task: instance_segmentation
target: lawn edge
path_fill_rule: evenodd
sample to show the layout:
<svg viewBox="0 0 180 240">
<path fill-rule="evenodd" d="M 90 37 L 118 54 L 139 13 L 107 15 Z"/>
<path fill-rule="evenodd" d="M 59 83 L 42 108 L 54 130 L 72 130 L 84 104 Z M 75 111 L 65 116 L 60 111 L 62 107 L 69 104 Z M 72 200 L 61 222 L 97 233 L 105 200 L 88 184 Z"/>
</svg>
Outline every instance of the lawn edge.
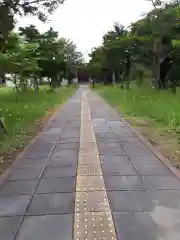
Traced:
<svg viewBox="0 0 180 240">
<path fill-rule="evenodd" d="M 122 120 L 126 126 L 132 130 L 132 131 L 143 143 L 164 165 L 180 180 L 180 171 L 171 164 L 168 158 L 167 158 L 162 154 L 141 134 L 125 119 L 124 114 L 120 112 L 117 108 L 104 99 L 98 92 L 91 90 L 100 97 L 111 107 L 115 110 L 122 119 Z"/>
<path fill-rule="evenodd" d="M 122 119 L 123 121 L 143 143 L 145 145 L 149 148 L 152 153 L 154 153 L 154 155 L 169 169 L 180 181 L 180 171 L 171 164 L 168 158 L 167 158 L 150 143 L 146 138 L 135 129 L 134 128 L 124 117 Z M 118 113 L 119 115 L 119 110 Z"/>
<path fill-rule="evenodd" d="M 0 188 L 2 187 L 4 183 L 9 177 L 14 169 L 22 160 L 25 155 L 29 150 L 30 148 L 41 134 L 42 134 L 44 130 L 48 129 L 52 122 L 55 118 L 57 113 L 62 110 L 62 108 L 68 101 L 71 96 L 63 103 L 58 105 L 60 106 L 58 107 L 57 108 L 55 114 L 48 119 L 47 123 L 44 124 L 44 125 L 33 139 L 31 139 L 27 145 L 24 148 L 18 155 L 12 163 L 10 163 L 10 164 L 5 171 L 0 174 Z M 75 94 L 74 92 L 73 96 Z"/>
</svg>

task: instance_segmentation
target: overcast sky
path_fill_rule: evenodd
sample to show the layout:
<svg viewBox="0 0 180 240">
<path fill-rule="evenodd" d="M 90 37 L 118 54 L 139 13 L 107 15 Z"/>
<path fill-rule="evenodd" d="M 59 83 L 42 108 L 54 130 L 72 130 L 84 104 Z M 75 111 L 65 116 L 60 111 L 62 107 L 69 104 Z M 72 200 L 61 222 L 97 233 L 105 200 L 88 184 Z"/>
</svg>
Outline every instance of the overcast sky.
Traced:
<svg viewBox="0 0 180 240">
<path fill-rule="evenodd" d="M 114 22 L 118 22 L 126 26 L 128 26 L 131 22 L 135 21 L 141 17 L 143 12 L 148 12 L 151 8 L 151 4 L 144 0 L 66 0 L 64 4 L 59 7 L 53 15 L 49 17 L 50 23 L 43 24 L 31 17 L 20 20 L 20 25 L 23 26 L 30 24 L 33 24 L 37 26 L 41 32 L 47 30 L 51 25 L 57 32 L 58 30 L 60 36 L 64 37 L 69 38 L 74 41 L 80 51 L 84 54 L 84 57 L 87 61 L 88 57 L 88 52 L 90 52 L 93 47 L 98 46 L 101 42 L 103 34 L 112 28 Z"/>
</svg>

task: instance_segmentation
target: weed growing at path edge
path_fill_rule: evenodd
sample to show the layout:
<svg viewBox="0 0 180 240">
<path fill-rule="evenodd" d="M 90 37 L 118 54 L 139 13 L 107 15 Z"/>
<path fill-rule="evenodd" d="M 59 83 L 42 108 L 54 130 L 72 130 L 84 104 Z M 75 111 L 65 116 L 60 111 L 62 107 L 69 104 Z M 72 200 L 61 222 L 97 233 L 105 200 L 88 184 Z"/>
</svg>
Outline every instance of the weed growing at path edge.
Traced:
<svg viewBox="0 0 180 240">
<path fill-rule="evenodd" d="M 129 115 L 147 117 L 151 118 L 166 125 L 173 127 L 180 127 L 180 94 L 172 95 L 169 91 L 161 92 L 154 89 L 149 88 L 145 87 L 139 88 L 135 86 L 132 89 L 126 90 L 119 87 L 115 88 L 113 87 L 98 85 L 96 90 L 111 104 L 116 107 L 119 111 Z"/>
<path fill-rule="evenodd" d="M 137 128 L 139 132 L 145 136 L 160 152 L 168 158 L 173 165 L 180 168 L 180 135 L 179 137 L 180 129 L 180 94 L 173 95 L 169 91 L 161 92 L 146 86 L 139 88 L 135 86 L 128 90 L 122 89 L 117 85 L 116 88 L 112 86 L 96 85 L 95 89 L 108 103 L 114 107 L 120 112 L 125 115 L 125 117 L 133 126 Z"/>
<path fill-rule="evenodd" d="M 75 87 L 62 87 L 53 91 L 49 91 L 43 87 L 37 95 L 32 91 L 28 91 L 20 94 L 19 100 L 20 101 L 16 102 L 16 93 L 10 88 L 0 88 L 0 117 L 4 117 L 6 127 L 8 132 L 7 136 L 3 138 L 1 133 L 0 146 L 0 156 L 2 156 L 8 152 L 17 149 L 21 149 L 27 141 L 31 139 L 33 134 L 36 132 L 40 123 L 43 123 L 43 118 L 50 111 L 66 101 L 75 91 Z"/>
</svg>

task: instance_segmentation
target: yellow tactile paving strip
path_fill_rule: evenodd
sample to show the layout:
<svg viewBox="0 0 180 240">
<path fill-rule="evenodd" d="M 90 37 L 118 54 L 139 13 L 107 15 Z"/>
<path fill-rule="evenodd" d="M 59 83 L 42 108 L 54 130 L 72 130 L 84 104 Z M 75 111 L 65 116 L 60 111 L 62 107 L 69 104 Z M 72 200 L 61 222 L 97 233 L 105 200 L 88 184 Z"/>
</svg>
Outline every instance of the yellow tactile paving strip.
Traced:
<svg viewBox="0 0 180 240">
<path fill-rule="evenodd" d="M 80 145 L 77 174 L 76 191 L 75 215 L 74 220 L 74 240 L 117 240 L 113 221 L 108 200 L 104 182 L 100 160 L 91 118 L 90 110 L 86 94 L 84 91 L 82 98 L 81 113 L 81 130 Z"/>
</svg>

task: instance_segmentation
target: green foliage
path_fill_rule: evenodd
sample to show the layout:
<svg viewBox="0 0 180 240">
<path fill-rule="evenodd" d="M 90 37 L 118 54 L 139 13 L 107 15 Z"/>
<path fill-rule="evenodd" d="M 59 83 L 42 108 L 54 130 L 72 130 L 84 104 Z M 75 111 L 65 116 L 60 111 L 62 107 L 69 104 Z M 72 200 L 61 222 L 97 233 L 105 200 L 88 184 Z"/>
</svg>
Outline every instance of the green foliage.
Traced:
<svg viewBox="0 0 180 240">
<path fill-rule="evenodd" d="M 49 110 L 54 108 L 60 104 L 64 103 L 70 96 L 74 93 L 75 89 L 74 87 L 62 87 L 53 91 L 48 91 L 49 88 L 46 86 L 40 88 L 39 94 L 35 98 L 33 90 L 29 90 L 20 94 L 18 104 L 16 101 L 16 93 L 10 88 L 0 88 L 0 100 L 1 104 L 0 109 L 0 116 L 4 118 L 4 120 L 8 133 L 3 141 L 4 142 L 0 142 L 1 147 L 0 150 L 0 156 L 3 156 L 3 154 L 15 149 L 21 149 L 30 139 L 36 127 L 36 123 L 35 121 L 47 114 Z M 40 122 L 41 124 L 44 122 Z"/>
<path fill-rule="evenodd" d="M 36 16 L 42 21 L 46 21 L 48 13 L 51 14 L 58 6 L 64 2 L 64 0 L 40 0 L 42 1 L 36 0 L 32 0 L 34 1 L 28 0 L 2 0 L 0 3 L 0 30 L 1 34 L 0 38 L 1 42 L 1 50 L 9 34 L 13 29 L 15 24 L 15 19 L 14 19 L 17 14 L 21 16 L 24 15 L 32 15 Z"/>
<path fill-rule="evenodd" d="M 180 64 L 180 46 L 179 41 L 180 35 L 180 8 L 179 1 L 171 1 L 171 3 L 150 0 L 154 8 L 154 9 L 145 15 L 146 16 L 131 25 L 129 31 L 119 24 L 114 24 L 114 30 L 108 32 L 104 35 L 102 45 L 92 51 L 90 55 L 91 59 L 88 65 L 90 73 L 97 78 L 101 77 L 103 82 L 107 73 L 111 75 L 109 83 L 112 83 L 113 76 L 115 76 L 117 82 L 125 82 L 129 85 L 130 78 L 132 69 L 135 69 L 141 79 L 142 75 L 142 71 L 137 67 L 141 65 L 144 69 L 148 69 L 152 71 L 154 79 L 152 80 L 152 84 L 158 88 L 166 89 L 170 80 L 171 86 L 178 85 L 179 79 L 177 76 L 179 74 L 178 69 L 177 69 Z M 172 74 L 173 71 L 178 72 L 176 75 L 176 80 L 174 79 L 175 75 Z M 138 84 L 144 80 L 142 79 Z"/>
<path fill-rule="evenodd" d="M 82 62 L 82 55 L 76 49 L 76 45 L 72 42 L 66 39 L 62 38 L 58 38 L 58 33 L 51 28 L 47 32 L 40 34 L 38 30 L 35 26 L 31 25 L 24 28 L 20 28 L 20 35 L 12 33 L 8 38 L 5 51 L 0 52 L 0 72 L 4 74 L 8 73 L 14 76 L 14 82 L 16 86 L 16 90 L 23 90 L 27 88 L 28 81 L 30 81 L 37 90 L 38 88 L 38 83 L 37 78 L 48 77 L 50 80 L 50 86 L 55 87 L 56 85 L 60 85 L 61 79 L 63 75 L 67 77 L 67 74 L 72 73 L 76 71 L 76 67 Z"/>
<path fill-rule="evenodd" d="M 125 114 L 143 117 L 147 117 L 155 120 L 156 121 L 169 126 L 172 127 L 180 126 L 180 114 L 179 110 L 180 94 L 176 94 L 173 98 L 171 93 L 168 91 L 165 92 L 150 88 L 148 85 L 144 85 L 140 88 L 134 86 L 128 91 L 117 86 L 116 88 L 112 87 L 107 87 L 100 85 L 95 88 L 101 96 L 105 98 L 108 102 L 118 109 L 120 112 L 124 112 Z"/>
</svg>

